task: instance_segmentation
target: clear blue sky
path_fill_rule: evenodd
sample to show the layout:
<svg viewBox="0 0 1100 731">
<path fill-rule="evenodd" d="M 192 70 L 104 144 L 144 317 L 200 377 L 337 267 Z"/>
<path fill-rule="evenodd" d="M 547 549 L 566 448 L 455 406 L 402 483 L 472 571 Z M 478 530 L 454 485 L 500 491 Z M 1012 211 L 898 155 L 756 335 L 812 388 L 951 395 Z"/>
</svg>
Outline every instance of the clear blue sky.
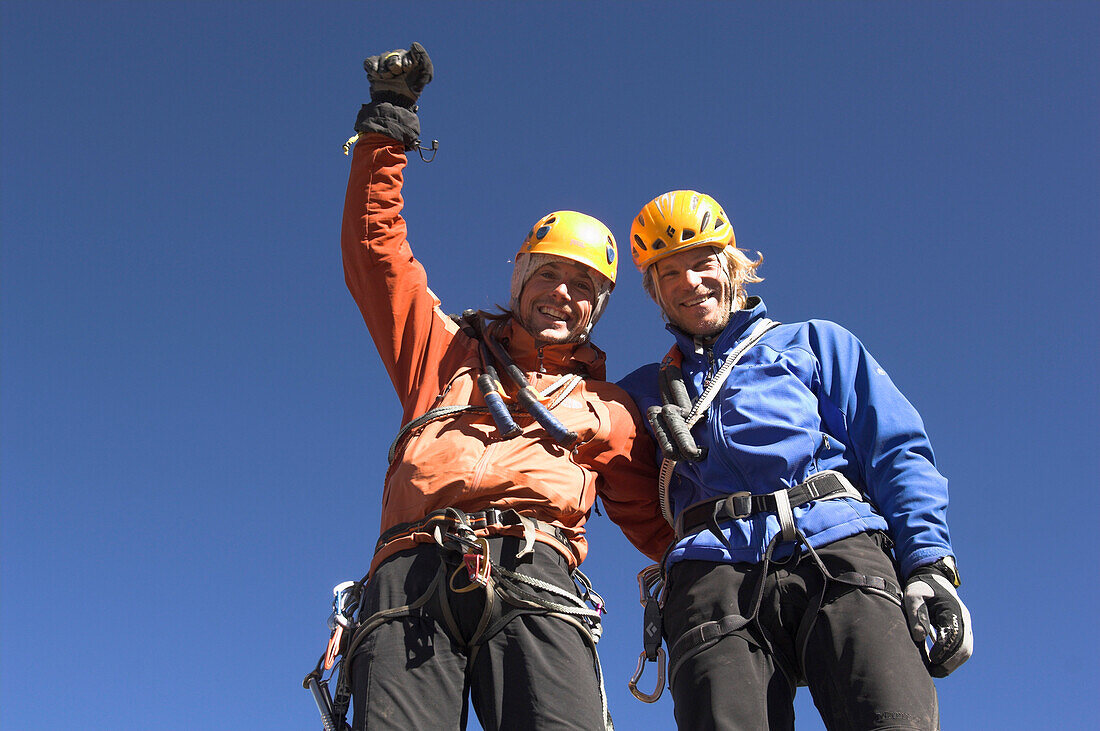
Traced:
<svg viewBox="0 0 1100 731">
<path fill-rule="evenodd" d="M 763 252 L 765 282 L 755 287 L 777 320 L 833 319 L 858 334 L 923 414 L 952 493 L 950 523 L 975 627 L 975 657 L 939 687 L 945 729 L 1087 728 L 1096 720 L 1098 448 L 1097 287 L 1100 260 L 1100 4 L 1056 2 L 503 3 L 11 2 L 0 3 L 0 95 L 2 536 L 0 724 L 6 730 L 293 730 L 320 726 L 301 681 L 324 647 L 331 586 L 364 573 L 375 541 L 386 448 L 400 422 L 396 400 L 343 280 L 337 238 L 349 160 L 340 151 L 367 90 L 362 57 L 420 40 L 430 51 L 438 74 L 421 101 L 424 136 L 441 140 L 435 163 L 410 162 L 406 191 L 411 240 L 448 312 L 505 302 L 511 256 L 533 221 L 551 210 L 573 207 L 606 220 L 622 243 L 638 207 L 665 190 L 688 186 L 710 192 L 730 211 L 741 246 Z M 612 604 L 601 651 L 619 729 L 672 729 L 671 699 L 643 707 L 624 688 L 641 646 L 634 574 L 645 564 L 605 518 L 596 518 L 587 570 Z M 596 334 L 615 378 L 667 351 L 668 338 L 629 265 Z M 805 691 L 800 692 L 799 728 L 821 728 Z"/>
</svg>

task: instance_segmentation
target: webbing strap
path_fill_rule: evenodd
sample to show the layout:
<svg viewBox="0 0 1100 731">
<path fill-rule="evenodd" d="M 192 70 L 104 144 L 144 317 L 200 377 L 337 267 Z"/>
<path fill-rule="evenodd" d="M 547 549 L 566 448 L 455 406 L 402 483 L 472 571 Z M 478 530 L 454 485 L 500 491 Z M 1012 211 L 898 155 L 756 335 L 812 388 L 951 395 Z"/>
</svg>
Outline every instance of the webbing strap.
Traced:
<svg viewBox="0 0 1100 731">
<path fill-rule="evenodd" d="M 388 463 L 392 463 L 399 446 L 410 432 L 433 421 L 466 412 L 489 413 L 489 407 L 465 404 L 436 407 L 413 419 L 401 428 L 388 449 L 387 456 Z M 579 374 L 570 374 L 560 378 L 538 395 L 541 400 L 547 398 L 556 392 L 560 391 L 555 399 L 546 409 L 552 410 L 560 404 L 575 388 L 583 379 Z"/>
<path fill-rule="evenodd" d="M 820 590 L 812 600 L 808 602 L 807 608 L 801 619 L 795 641 L 797 669 L 798 674 L 804 677 L 805 653 L 811 631 L 824 604 L 831 582 L 847 586 L 847 591 L 862 590 L 881 595 L 898 605 L 902 604 L 903 594 L 899 586 L 894 582 L 883 577 L 862 574 L 857 572 L 846 572 L 833 576 L 815 550 L 807 542 L 806 547 L 822 574 L 824 579 Z"/>
<path fill-rule="evenodd" d="M 775 511 L 781 528 L 780 539 L 785 541 L 789 541 L 795 538 L 797 529 L 795 525 L 793 512 L 788 492 L 785 489 L 772 494 L 775 499 Z"/>
<path fill-rule="evenodd" d="M 731 614 L 716 620 L 705 622 L 689 630 L 676 639 L 669 651 L 669 667 L 668 678 L 671 683 L 681 665 L 689 658 L 700 652 L 724 637 L 736 633 L 749 625 L 753 618 L 748 618 L 735 614 Z"/>
<path fill-rule="evenodd" d="M 734 614 L 700 624 L 686 631 L 671 644 L 669 654 L 669 683 L 674 682 L 675 675 L 684 662 L 724 637 L 735 634 L 755 623 L 760 631 L 760 639 L 767 643 L 766 635 L 759 626 L 759 613 L 773 551 L 781 538 L 777 535 L 769 544 L 762 563 L 751 609 L 748 617 Z M 890 579 L 853 572 L 845 572 L 834 576 L 802 533 L 796 530 L 795 538 L 803 544 L 823 576 L 822 588 L 808 603 L 800 623 L 795 642 L 799 667 L 793 671 L 801 676 L 804 655 L 810 632 L 823 605 L 831 583 L 846 585 L 848 591 L 861 590 L 880 595 L 901 606 L 903 594 L 899 586 Z"/>
<path fill-rule="evenodd" d="M 677 517 L 674 526 L 679 539 L 704 529 L 720 532 L 716 521 L 747 518 L 759 513 L 775 512 L 780 521 L 782 540 L 795 540 L 795 528 L 792 509 L 815 501 L 843 498 L 863 500 L 862 493 L 841 473 L 831 469 L 810 475 L 804 482 L 787 489 L 760 495 L 743 492 L 703 500 L 684 509 Z"/>
<path fill-rule="evenodd" d="M 421 520 L 395 525 L 381 534 L 376 544 L 375 553 L 392 541 L 420 532 L 432 534 L 443 529 L 475 530 L 521 526 L 523 530 L 524 545 L 517 557 L 529 554 L 533 548 L 536 532 L 552 538 L 559 547 L 560 552 L 575 559 L 569 539 L 559 526 L 523 515 L 513 509 L 501 510 L 491 508 L 475 513 L 465 513 L 453 508 L 434 511 Z"/>
<path fill-rule="evenodd" d="M 489 408 L 466 404 L 462 405 L 445 406 L 434 408 L 415 418 L 402 427 L 391 444 L 387 454 L 388 463 L 392 463 L 398 447 L 411 431 L 435 420 L 464 412 L 478 412 L 489 413 Z"/>
</svg>

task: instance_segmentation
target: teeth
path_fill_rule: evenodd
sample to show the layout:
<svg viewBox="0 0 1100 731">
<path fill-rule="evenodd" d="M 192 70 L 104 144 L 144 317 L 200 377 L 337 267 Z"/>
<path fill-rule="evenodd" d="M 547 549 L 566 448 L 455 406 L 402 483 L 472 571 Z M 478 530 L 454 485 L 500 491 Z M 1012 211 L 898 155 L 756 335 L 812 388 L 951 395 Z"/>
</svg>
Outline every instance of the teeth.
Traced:
<svg viewBox="0 0 1100 731">
<path fill-rule="evenodd" d="M 564 311 L 549 307 L 543 306 L 538 308 L 538 311 L 543 314 L 553 318 L 564 320 L 568 319 L 568 315 Z"/>
</svg>

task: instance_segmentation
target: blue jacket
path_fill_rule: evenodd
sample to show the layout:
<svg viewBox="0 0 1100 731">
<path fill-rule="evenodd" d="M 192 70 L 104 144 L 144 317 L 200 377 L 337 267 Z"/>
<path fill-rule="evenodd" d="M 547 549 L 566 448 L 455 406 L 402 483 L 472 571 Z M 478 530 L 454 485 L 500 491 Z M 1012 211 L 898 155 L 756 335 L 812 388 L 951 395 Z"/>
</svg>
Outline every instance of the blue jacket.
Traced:
<svg viewBox="0 0 1100 731">
<path fill-rule="evenodd" d="M 830 321 L 813 320 L 776 326 L 745 353 L 710 406 L 709 415 L 692 429 L 697 443 L 708 450 L 703 462 L 678 462 L 669 490 L 673 515 L 700 500 L 745 490 L 760 495 L 796 485 L 815 472 L 832 469 L 841 472 L 869 498 L 864 502 L 845 498 L 819 501 L 793 510 L 797 525 L 815 548 L 861 532 L 886 529 L 893 540 L 902 575 L 952 553 L 946 519 L 948 500 L 947 480 L 936 470 L 933 453 L 920 416 L 854 335 Z M 725 562 L 759 562 L 780 525 L 772 513 L 720 524 L 733 549 L 732 553 L 707 529 L 681 539 L 669 554 L 667 566 L 685 558 Z M 720 368 L 726 356 L 767 312 L 760 298 L 751 297 L 747 309 L 734 312 L 728 325 L 709 348 L 698 349 L 691 337 L 670 325 L 683 356 L 683 372 L 690 397 L 696 400 L 706 377 Z M 650 406 L 661 403 L 656 362 L 636 370 L 618 383 L 634 398 L 643 414 Z M 789 544 L 776 549 L 777 558 L 791 551 Z"/>
</svg>

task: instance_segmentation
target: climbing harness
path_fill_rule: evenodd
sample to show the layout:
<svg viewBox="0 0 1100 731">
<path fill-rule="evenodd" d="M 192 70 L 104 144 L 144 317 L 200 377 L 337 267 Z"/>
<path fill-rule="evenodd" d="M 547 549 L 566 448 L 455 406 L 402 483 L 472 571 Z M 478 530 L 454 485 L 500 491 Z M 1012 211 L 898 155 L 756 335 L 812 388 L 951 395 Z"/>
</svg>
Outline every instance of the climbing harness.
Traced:
<svg viewBox="0 0 1100 731">
<path fill-rule="evenodd" d="M 605 718 L 610 726 L 603 677 L 596 648 L 600 635 L 604 602 L 580 569 L 572 572 L 575 592 L 505 567 L 491 557 L 489 539 L 476 533 L 480 529 L 507 529 L 514 526 L 522 527 L 522 545 L 516 555 L 519 559 L 533 551 L 536 531 L 568 548 L 568 540 L 559 528 L 511 510 L 489 510 L 471 514 L 452 508 L 434 512 L 421 521 L 395 526 L 380 537 L 378 546 L 412 533 L 428 533 L 443 552 L 459 554 L 458 567 L 448 574 L 447 562 L 441 559 L 435 575 L 422 595 L 405 605 L 383 610 L 355 621 L 351 618 L 369 578 L 337 585 L 330 627 L 336 625 L 325 653 L 302 684 L 312 692 L 326 731 L 344 731 L 351 698 L 350 662 L 368 635 L 384 623 L 412 615 L 431 602 L 436 602 L 450 635 L 467 647 L 467 669 L 472 668 L 480 648 L 519 615 L 534 614 L 554 617 L 575 626 L 591 649 Z M 470 638 L 463 638 L 448 598 L 448 593 L 463 594 L 477 590 L 485 591 L 485 607 Z M 336 676 L 335 697 L 329 697 L 328 683 Z M 322 674 L 331 667 L 336 668 L 328 679 Z"/>
<path fill-rule="evenodd" d="M 688 507 L 677 516 L 674 526 L 678 540 L 705 528 L 711 532 L 729 549 L 728 542 L 717 521 L 740 519 L 767 512 L 776 513 L 780 526 L 779 540 L 790 541 L 797 537 L 797 529 L 794 523 L 792 508 L 801 506 L 813 501 L 841 498 L 850 498 L 862 502 L 863 496 L 842 473 L 831 470 L 826 470 L 812 475 L 798 485 L 768 494 L 756 495 L 743 491 L 720 497 L 703 500 Z"/>
<path fill-rule="evenodd" d="M 781 540 L 781 535 L 776 535 L 768 545 L 762 562 L 752 605 L 747 616 L 732 614 L 703 623 L 684 632 L 678 638 L 672 639 L 668 655 L 668 675 L 670 687 L 684 662 L 726 637 L 753 624 L 757 632 L 755 636 L 769 654 L 776 658 L 780 667 L 794 685 L 806 685 L 803 672 L 805 652 L 810 633 L 832 585 L 839 585 L 842 592 L 858 590 L 880 595 L 901 607 L 903 594 L 899 585 L 890 578 L 847 572 L 835 575 L 830 572 L 819 555 L 800 530 L 796 530 L 796 548 L 800 545 L 806 550 L 805 555 L 796 550 L 790 557 L 775 565 L 797 564 L 803 555 L 810 556 L 823 577 L 821 589 L 810 599 L 799 623 L 795 639 L 796 667 L 789 667 L 775 651 L 759 621 L 759 612 L 765 591 L 769 565 L 773 563 L 773 551 Z"/>
<path fill-rule="evenodd" d="M 506 529 L 520 527 L 524 544 L 516 556 L 521 559 L 533 550 L 536 532 L 553 541 L 563 555 L 573 555 L 570 541 L 561 529 L 552 524 L 522 515 L 511 509 L 501 510 L 491 508 L 475 513 L 462 513 L 453 508 L 447 508 L 430 513 L 423 520 L 395 525 L 380 535 L 375 548 L 376 553 L 392 541 L 418 533 L 430 534 L 438 544 L 442 541 L 442 531 L 453 529 L 457 514 L 462 516 L 461 524 L 473 530 L 498 529 L 498 535 L 511 533 Z"/>
<path fill-rule="evenodd" d="M 675 521 L 676 541 L 705 529 L 710 531 L 729 549 L 729 543 L 719 525 L 719 521 L 743 519 L 762 513 L 774 513 L 780 522 L 780 531 L 771 540 L 766 548 L 751 610 L 747 616 L 732 614 L 700 625 L 675 638 L 669 638 L 670 646 L 667 655 L 667 677 L 670 685 L 683 662 L 725 636 L 732 634 L 756 621 L 774 551 L 780 542 L 794 541 L 796 549 L 803 545 L 826 579 L 820 594 L 812 599 L 803 619 L 796 641 L 801 659 L 814 617 L 823 605 L 826 588 L 832 582 L 880 594 L 901 605 L 901 588 L 889 579 L 848 572 L 835 576 L 830 573 L 805 536 L 794 523 L 793 508 L 817 501 L 844 498 L 863 500 L 863 495 L 843 474 L 830 470 L 813 474 L 797 486 L 762 495 L 740 492 L 695 503 L 684 510 Z M 663 689 L 662 684 L 650 695 L 636 690 L 646 661 L 656 662 L 660 684 L 665 677 L 665 656 L 657 651 L 660 646 L 665 583 L 662 562 L 643 569 L 638 578 L 645 613 L 643 623 L 643 650 L 634 676 L 628 685 L 636 698 L 650 704 L 659 698 Z M 795 550 L 791 556 L 797 563 L 799 552 Z"/>
<path fill-rule="evenodd" d="M 699 448 L 690 432 L 691 428 L 706 415 L 710 405 L 733 368 L 749 348 L 753 345 L 769 330 L 780 323 L 763 317 L 747 337 L 731 352 L 719 370 L 705 382 L 700 397 L 693 403 L 689 402 L 682 375 L 673 355 L 679 349 L 675 346 L 662 364 L 661 387 L 663 406 L 651 406 L 647 411 L 647 418 L 652 426 L 664 456 L 659 474 L 658 491 L 662 513 L 669 524 L 674 525 L 668 490 L 677 461 L 701 461 L 705 456 L 705 450 Z"/>
</svg>

